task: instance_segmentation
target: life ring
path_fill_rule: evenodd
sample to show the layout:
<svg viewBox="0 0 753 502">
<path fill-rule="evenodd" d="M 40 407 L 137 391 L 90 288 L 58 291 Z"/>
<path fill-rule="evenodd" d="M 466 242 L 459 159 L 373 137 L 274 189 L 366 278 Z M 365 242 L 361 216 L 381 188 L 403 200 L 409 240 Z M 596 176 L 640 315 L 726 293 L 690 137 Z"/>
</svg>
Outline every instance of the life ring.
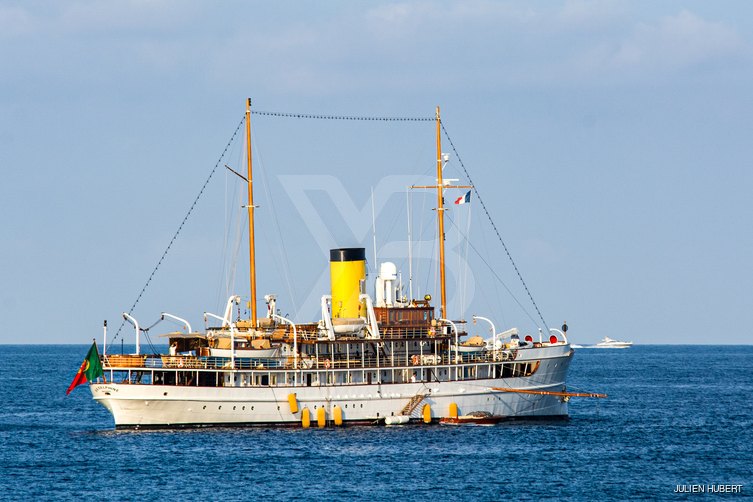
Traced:
<svg viewBox="0 0 753 502">
<path fill-rule="evenodd" d="M 436 331 L 433 327 L 429 329 L 428 334 L 429 337 L 434 337 L 436 335 Z"/>
<path fill-rule="evenodd" d="M 325 359 L 324 361 L 324 365 L 325 369 L 329 369 L 331 365 L 331 361 L 329 359 Z"/>
<path fill-rule="evenodd" d="M 418 365 L 419 363 L 419 356 L 414 354 L 411 358 L 411 361 L 413 365 Z"/>
</svg>

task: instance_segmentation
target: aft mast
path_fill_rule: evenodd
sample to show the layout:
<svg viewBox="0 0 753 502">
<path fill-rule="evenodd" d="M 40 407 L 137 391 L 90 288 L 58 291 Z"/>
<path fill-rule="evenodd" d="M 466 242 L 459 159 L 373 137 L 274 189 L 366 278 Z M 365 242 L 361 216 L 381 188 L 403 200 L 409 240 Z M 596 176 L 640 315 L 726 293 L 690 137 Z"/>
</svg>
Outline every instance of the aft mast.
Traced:
<svg viewBox="0 0 753 502">
<path fill-rule="evenodd" d="M 246 109 L 246 142 L 248 193 L 248 203 L 247 207 L 248 211 L 249 235 L 249 254 L 250 288 L 251 320 L 252 328 L 257 328 L 256 283 L 255 256 L 254 223 L 253 181 L 252 172 L 252 158 L 250 118 L 251 112 L 251 99 L 248 97 Z"/>
<path fill-rule="evenodd" d="M 443 165 L 441 145 L 441 130 L 440 107 L 436 106 L 436 136 L 437 158 L 437 207 L 438 229 L 439 261 L 441 312 L 441 319 L 447 318 L 446 305 L 445 257 L 445 247 L 444 243 L 445 239 L 444 225 L 443 170 Z"/>
<path fill-rule="evenodd" d="M 435 186 L 413 186 L 410 188 L 437 189 L 437 212 L 439 260 L 440 298 L 440 307 L 441 319 L 447 319 L 446 298 L 445 259 L 444 203 L 443 193 L 445 188 L 473 188 L 473 185 L 451 185 L 443 180 L 443 169 L 446 156 L 442 154 L 441 143 L 441 130 L 440 107 L 436 106 L 436 136 L 437 158 L 437 181 Z"/>
</svg>

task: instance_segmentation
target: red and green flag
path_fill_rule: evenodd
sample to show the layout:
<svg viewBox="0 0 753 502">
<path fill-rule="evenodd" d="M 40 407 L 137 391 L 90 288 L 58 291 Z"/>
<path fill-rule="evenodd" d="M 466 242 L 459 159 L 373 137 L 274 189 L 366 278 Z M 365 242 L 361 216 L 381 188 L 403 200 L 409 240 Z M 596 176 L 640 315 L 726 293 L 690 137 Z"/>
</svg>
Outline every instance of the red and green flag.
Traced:
<svg viewBox="0 0 753 502">
<path fill-rule="evenodd" d="M 94 342 L 89 350 L 76 375 L 66 392 L 66 396 L 78 385 L 90 382 L 103 375 L 103 370 L 97 349 L 96 342 Z"/>
</svg>

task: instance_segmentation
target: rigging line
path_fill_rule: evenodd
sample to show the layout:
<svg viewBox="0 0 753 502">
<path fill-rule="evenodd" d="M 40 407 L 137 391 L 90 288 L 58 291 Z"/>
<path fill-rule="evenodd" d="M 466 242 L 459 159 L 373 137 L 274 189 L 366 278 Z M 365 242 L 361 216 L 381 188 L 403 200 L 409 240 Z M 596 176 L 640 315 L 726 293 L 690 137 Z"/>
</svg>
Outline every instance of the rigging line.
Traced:
<svg viewBox="0 0 753 502">
<path fill-rule="evenodd" d="M 291 278 L 291 269 L 289 260 L 282 231 L 283 226 L 279 222 L 278 212 L 275 205 L 275 199 L 272 195 L 271 190 L 271 178 L 268 174 L 259 144 L 256 140 L 255 130 L 252 123 L 252 140 L 257 146 L 255 150 L 258 159 L 262 180 L 262 185 L 266 196 L 270 206 L 277 238 L 277 244 L 281 258 L 281 262 L 282 272 L 294 311 L 297 316 L 299 309 L 296 297 L 296 293 Z"/>
<path fill-rule="evenodd" d="M 467 290 L 468 280 L 470 273 L 470 268 L 468 263 L 469 237 L 471 229 L 471 219 L 472 211 L 471 213 L 472 206 L 468 205 L 466 218 L 465 247 L 464 251 L 461 247 L 461 252 L 457 254 L 462 255 L 462 262 L 460 257 L 459 260 L 459 264 L 460 268 L 463 272 L 461 282 L 461 291 L 460 289 L 461 297 L 461 305 L 463 317 L 465 319 L 465 310 L 467 310 L 467 302 L 468 292 Z M 463 268 L 463 263 L 465 263 L 465 267 Z"/>
<path fill-rule="evenodd" d="M 232 241 L 230 239 L 231 224 L 241 219 L 236 216 L 237 209 L 232 211 L 230 209 L 235 207 L 235 201 L 239 199 L 238 194 L 238 183 L 232 183 L 232 194 L 230 194 L 229 181 L 229 176 L 226 172 L 225 181 L 224 216 L 223 239 L 223 250 L 220 271 L 218 275 L 222 279 L 217 285 L 216 305 L 221 307 L 230 295 L 230 291 L 233 289 L 230 285 L 231 280 L 227 273 L 228 269 L 232 267 L 234 270 L 235 264 L 232 260 L 235 259 L 235 255 L 231 255 L 231 247 L 236 243 L 237 239 Z M 240 164 L 242 160 L 242 148 L 237 152 L 236 165 Z M 235 234 L 239 234 L 238 230 Z"/>
<path fill-rule="evenodd" d="M 183 227 L 192 213 L 195 207 L 224 157 L 234 140 L 245 120 L 245 115 L 244 115 L 225 147 L 222 153 L 208 176 L 204 182 L 198 194 L 194 200 L 169 243 L 136 299 L 128 311 L 130 316 L 138 303 L 151 282 L 162 263 L 181 231 Z M 111 343 L 117 339 L 125 323 L 125 319 L 123 319 Z"/>
<path fill-rule="evenodd" d="M 275 112 L 255 110 L 251 110 L 251 114 L 265 116 L 305 119 L 332 120 L 370 121 L 397 122 L 430 122 L 436 120 L 434 117 L 390 117 L 368 116 L 351 116 L 295 113 Z"/>
<path fill-rule="evenodd" d="M 248 227 L 247 222 L 248 216 L 245 210 L 240 215 L 236 215 L 234 233 L 235 237 L 231 251 L 230 261 L 226 276 L 227 284 L 227 290 L 224 298 L 219 301 L 218 310 L 223 311 L 223 305 L 234 291 L 235 289 L 236 272 L 238 265 L 238 258 L 240 254 L 240 250 L 243 243 L 246 230 Z"/>
<path fill-rule="evenodd" d="M 506 318 L 506 310 L 501 300 L 502 296 L 498 286 L 498 282 L 494 281 L 492 284 L 493 286 L 494 296 L 489 298 L 496 299 L 497 310 L 496 311 L 502 320 L 504 325 L 508 325 L 508 322 Z M 488 233 L 482 231 L 481 234 L 482 238 L 481 241 L 483 244 L 483 249 L 485 252 L 485 256 L 494 256 L 490 251 L 489 238 Z"/>
<path fill-rule="evenodd" d="M 508 249 L 487 208 L 478 190 L 472 180 L 469 173 L 464 164 L 450 137 L 448 132 L 444 125 L 444 122 L 440 121 L 441 127 L 455 155 L 469 182 L 473 187 L 472 189 L 476 195 L 490 223 L 505 251 L 512 265 L 528 296 L 540 318 L 543 324 L 548 330 L 549 328 L 539 308 L 532 295 Z"/>
<path fill-rule="evenodd" d="M 538 328 L 539 326 L 535 319 L 527 310 L 512 292 L 503 280 L 499 276 L 488 261 L 480 253 L 465 235 L 467 242 L 470 247 L 487 267 L 493 275 L 503 286 L 521 309 Z M 462 235 L 462 232 L 450 216 L 448 220 L 455 229 Z M 545 323 L 544 325 L 548 331 L 548 327 Z"/>
</svg>

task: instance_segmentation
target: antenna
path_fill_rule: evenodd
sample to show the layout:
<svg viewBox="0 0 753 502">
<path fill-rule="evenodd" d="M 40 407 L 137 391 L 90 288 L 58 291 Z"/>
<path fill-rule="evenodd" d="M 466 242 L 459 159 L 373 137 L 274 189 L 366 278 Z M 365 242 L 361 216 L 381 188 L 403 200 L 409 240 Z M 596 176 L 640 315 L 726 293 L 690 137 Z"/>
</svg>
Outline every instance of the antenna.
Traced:
<svg viewBox="0 0 753 502">
<path fill-rule="evenodd" d="M 375 210 L 374 191 L 372 185 L 371 190 L 371 195 L 372 217 L 372 226 L 373 242 L 374 264 L 373 262 L 374 273 L 376 274 L 378 273 L 377 266 L 377 250 L 376 237 L 375 214 Z"/>
<path fill-rule="evenodd" d="M 412 220 L 410 200 L 410 192 L 407 188 L 406 193 L 407 215 L 408 248 L 408 258 L 409 276 L 408 280 L 409 286 L 409 302 L 413 300 L 412 277 L 413 279 L 412 268 Z"/>
</svg>

